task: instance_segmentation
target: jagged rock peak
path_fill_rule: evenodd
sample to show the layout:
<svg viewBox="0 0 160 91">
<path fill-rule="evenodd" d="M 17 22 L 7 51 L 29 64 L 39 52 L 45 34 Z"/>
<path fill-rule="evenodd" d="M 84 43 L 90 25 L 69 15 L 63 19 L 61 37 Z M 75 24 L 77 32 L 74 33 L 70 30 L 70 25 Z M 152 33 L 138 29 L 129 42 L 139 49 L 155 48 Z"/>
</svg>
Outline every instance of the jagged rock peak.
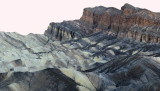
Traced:
<svg viewBox="0 0 160 91">
<path fill-rule="evenodd" d="M 127 3 L 125 4 L 121 7 L 122 10 L 126 8 L 131 9 L 137 9 L 132 5 Z"/>
<path fill-rule="evenodd" d="M 122 11 L 124 15 L 132 15 L 134 13 L 139 12 L 137 11 L 141 9 L 139 8 L 137 8 L 127 3 L 125 5 L 121 7 L 121 11 Z"/>
<path fill-rule="evenodd" d="M 120 10 L 116 8 L 112 7 L 111 7 L 98 6 L 91 8 L 91 7 L 83 9 L 85 10 L 83 11 L 88 10 L 93 13 L 96 14 L 101 14 L 106 13 L 106 12 L 110 14 L 111 13 L 112 13 L 116 11 L 119 15 L 120 11 Z M 135 7 L 127 3 L 125 4 L 121 7 L 121 10 L 122 12 L 127 9 L 128 10 L 137 11 L 141 9 L 136 7 Z"/>
<path fill-rule="evenodd" d="M 88 10 L 93 13 L 96 14 L 100 14 L 98 15 L 102 14 L 106 13 L 106 12 L 112 15 L 118 13 L 120 13 L 120 10 L 116 9 L 117 8 L 111 7 L 107 8 L 103 6 L 97 6 L 93 8 L 85 8 L 84 11 L 87 10 Z"/>
<path fill-rule="evenodd" d="M 105 11 L 107 8 L 103 6 L 97 6 L 93 8 L 89 7 L 84 9 L 88 9 L 92 11 L 93 12 L 95 12 L 99 10 L 100 11 Z"/>
</svg>

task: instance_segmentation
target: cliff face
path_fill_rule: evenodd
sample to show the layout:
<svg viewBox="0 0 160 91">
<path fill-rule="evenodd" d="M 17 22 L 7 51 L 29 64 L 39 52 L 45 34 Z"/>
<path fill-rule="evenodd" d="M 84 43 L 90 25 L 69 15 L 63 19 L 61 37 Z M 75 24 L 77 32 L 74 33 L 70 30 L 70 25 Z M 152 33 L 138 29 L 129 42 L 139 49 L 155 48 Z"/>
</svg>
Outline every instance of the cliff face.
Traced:
<svg viewBox="0 0 160 91">
<path fill-rule="evenodd" d="M 76 27 L 75 23 L 77 22 L 74 23 L 74 21 L 70 22 L 71 21 L 65 21 L 61 23 L 50 23 L 50 25 L 49 25 L 47 30 L 45 31 L 45 35 L 49 37 L 48 38 L 53 40 L 57 39 L 61 41 L 62 40 L 66 40 L 78 38 L 82 36 L 81 33 L 78 32 L 81 32 L 79 27 Z"/>
<path fill-rule="evenodd" d="M 109 31 L 117 35 L 117 37 L 123 37 L 132 39 L 136 39 L 138 41 L 143 42 L 156 43 L 160 43 L 160 38 L 159 33 L 160 35 L 160 28 L 159 30 L 160 24 L 160 14 L 158 13 L 152 12 L 148 10 L 135 7 L 131 5 L 127 4 L 126 4 L 119 10 L 117 9 L 112 7 L 108 8 L 101 6 L 93 8 L 86 8 L 84 9 L 82 17 L 81 16 L 80 20 L 70 21 L 65 21 L 61 23 L 51 23 L 45 33 L 45 35 L 49 36 L 50 38 L 54 39 L 54 37 L 60 40 L 71 39 L 84 36 L 95 32 L 104 31 Z"/>
<path fill-rule="evenodd" d="M 90 26 L 93 26 L 93 29 L 89 32 L 91 33 L 96 31 L 109 30 L 113 33 L 119 34 L 118 35 L 118 37 L 124 37 L 124 35 L 129 38 L 135 39 L 141 41 L 139 40 L 143 40 L 138 37 L 139 36 L 146 36 L 146 39 L 142 41 L 144 42 L 159 43 L 159 41 L 157 40 L 155 40 L 155 38 L 157 39 L 160 37 L 158 36 L 154 36 L 154 34 L 150 33 L 147 31 L 146 30 L 147 35 L 142 35 L 141 32 L 140 34 L 141 30 L 136 30 L 138 34 L 138 35 L 135 33 L 131 34 L 132 30 L 131 27 L 133 27 L 136 25 L 139 27 L 146 29 L 148 28 L 146 27 L 150 27 L 151 32 L 156 32 L 155 34 L 159 33 L 159 28 L 155 29 L 156 28 L 152 29 L 153 26 L 160 26 L 160 15 L 159 13 L 155 13 L 148 10 L 144 9 L 137 8 L 131 5 L 127 4 L 123 5 L 125 6 L 122 6 L 121 10 L 120 10 L 113 8 L 106 8 L 101 6 L 93 8 L 88 8 L 84 9 L 84 10 L 83 14 L 80 20 L 84 21 L 90 24 Z M 130 37 L 130 33 L 132 36 L 136 35 L 136 37 L 135 38 Z M 156 38 L 149 37 L 147 36 L 153 36 Z"/>
<path fill-rule="evenodd" d="M 144 42 L 155 43 L 160 43 L 160 35 L 158 34 L 160 34 L 159 30 L 160 32 L 159 28 L 160 28 L 159 26 L 149 27 L 150 26 L 146 27 L 140 27 L 137 25 L 133 26 L 128 30 L 129 31 L 123 32 L 118 33 L 118 37 L 122 37 L 120 38 L 124 37 L 136 40 L 140 42 Z"/>
</svg>

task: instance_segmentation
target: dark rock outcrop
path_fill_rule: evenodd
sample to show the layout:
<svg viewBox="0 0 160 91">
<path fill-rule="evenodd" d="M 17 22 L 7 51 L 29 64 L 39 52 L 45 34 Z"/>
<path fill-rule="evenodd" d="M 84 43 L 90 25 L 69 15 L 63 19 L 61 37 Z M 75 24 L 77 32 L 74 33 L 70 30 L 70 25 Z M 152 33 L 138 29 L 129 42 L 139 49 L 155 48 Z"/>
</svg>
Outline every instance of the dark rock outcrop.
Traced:
<svg viewBox="0 0 160 91">
<path fill-rule="evenodd" d="M 8 76 L 4 76 L 4 78 L 8 78 L 6 79 L 2 79 L 4 80 L 0 82 L 0 91 L 78 91 L 78 89 L 76 87 L 77 84 L 73 80 L 61 73 L 61 71 L 57 69 L 51 68 L 49 69 L 45 69 L 41 71 L 35 72 L 16 72 L 12 74 L 9 78 L 6 77 Z M 7 73 L 0 73 L 5 75 Z"/>
<path fill-rule="evenodd" d="M 45 35 L 49 37 L 49 39 L 57 39 L 61 41 L 62 40 L 73 39 L 82 37 L 83 32 L 81 31 L 81 27 L 77 25 L 79 23 L 75 21 L 65 21 L 61 23 L 50 23 L 50 25 L 49 25 L 47 30 L 45 31 Z"/>
</svg>

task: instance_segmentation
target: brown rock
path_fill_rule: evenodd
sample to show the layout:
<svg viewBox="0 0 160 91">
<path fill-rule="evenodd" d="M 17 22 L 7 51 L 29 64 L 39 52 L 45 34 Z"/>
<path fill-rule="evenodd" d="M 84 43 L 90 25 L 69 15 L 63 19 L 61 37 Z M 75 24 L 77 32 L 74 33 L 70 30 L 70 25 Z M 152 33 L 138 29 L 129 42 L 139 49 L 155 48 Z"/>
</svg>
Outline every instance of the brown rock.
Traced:
<svg viewBox="0 0 160 91">
<path fill-rule="evenodd" d="M 158 39 L 156 35 L 156 38 L 154 34 L 150 34 L 150 32 L 154 32 L 158 30 L 155 30 L 160 28 L 152 29 L 154 28 L 150 27 L 150 30 L 145 31 L 146 33 L 147 34 L 142 34 L 144 33 L 140 30 L 143 30 L 143 28 L 147 29 L 147 26 L 160 26 L 160 15 L 159 13 L 155 13 L 148 10 L 144 9 L 137 8 L 131 5 L 127 4 L 123 5 L 125 6 L 122 6 L 121 10 L 119 10 L 115 8 L 106 8 L 102 6 L 97 7 L 93 8 L 88 8 L 84 9 L 83 15 L 82 16 L 80 20 L 87 22 L 91 27 L 92 25 L 92 30 L 89 31 L 89 33 L 91 33 L 104 30 L 109 30 L 114 33 L 118 33 L 118 37 L 125 37 L 123 36 L 130 38 L 135 39 L 139 41 L 145 42 L 158 43 Z M 136 31 L 131 32 L 132 29 L 129 28 L 136 26 L 134 25 L 138 26 L 136 27 Z"/>
<path fill-rule="evenodd" d="M 117 35 L 117 37 L 120 37 L 125 38 L 123 37 L 134 39 L 139 41 L 142 42 L 159 43 L 160 41 L 160 17 L 160 13 L 158 13 L 152 12 L 146 9 L 143 9 L 135 7 L 129 4 L 125 4 L 125 5 L 121 7 L 121 10 L 111 7 L 108 8 L 101 6 L 96 7 L 92 8 L 86 8 L 84 9 L 82 17 L 81 16 L 80 20 L 69 21 L 65 21 L 61 23 L 51 23 L 48 29 L 46 30 L 45 35 L 49 36 L 49 39 L 55 39 L 64 40 L 68 39 L 79 38 L 86 35 L 97 32 L 105 30 L 105 31 L 109 31 L 112 33 Z"/>
</svg>

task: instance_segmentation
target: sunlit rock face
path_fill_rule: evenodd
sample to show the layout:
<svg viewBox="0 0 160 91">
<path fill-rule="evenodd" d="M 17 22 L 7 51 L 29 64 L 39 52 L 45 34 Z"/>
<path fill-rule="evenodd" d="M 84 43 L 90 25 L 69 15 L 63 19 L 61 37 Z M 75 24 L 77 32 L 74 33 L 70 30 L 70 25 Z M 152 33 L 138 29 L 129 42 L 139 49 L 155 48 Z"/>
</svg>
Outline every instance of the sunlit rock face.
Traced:
<svg viewBox="0 0 160 91">
<path fill-rule="evenodd" d="M 45 33 L 45 35 L 47 35 L 51 38 L 53 39 L 64 40 L 76 38 L 78 37 L 78 38 L 87 34 L 91 34 L 96 32 L 105 31 L 109 31 L 112 33 L 117 35 L 117 37 L 124 37 L 133 39 L 137 40 L 141 42 L 155 43 L 159 43 L 159 38 L 160 38 L 159 34 L 160 28 L 159 29 L 160 23 L 160 13 L 156 13 L 148 10 L 147 9 L 143 9 L 136 7 L 133 6 L 129 4 L 125 4 L 125 5 L 121 7 L 121 10 L 111 7 L 107 8 L 102 6 L 98 6 L 93 8 L 86 8 L 84 9 L 82 17 L 78 20 L 70 21 L 65 21 L 61 23 L 51 23 Z M 136 27 L 136 32 L 132 30 L 135 29 Z M 145 30 L 145 35 L 144 33 Z M 145 41 L 144 39 L 145 36 Z M 158 37 L 157 35 L 158 33 Z M 143 36 L 143 40 L 142 38 Z"/>
<path fill-rule="evenodd" d="M 146 31 L 147 35 L 149 36 L 153 36 L 155 35 L 149 32 L 159 33 L 159 28 L 156 29 L 156 30 L 152 28 L 155 26 L 159 27 L 160 25 L 160 14 L 158 13 L 152 12 L 146 9 L 144 9 L 138 8 L 128 4 L 124 4 L 126 5 L 122 6 L 121 10 L 115 9 L 117 8 L 110 7 L 108 8 L 101 6 L 93 8 L 85 8 L 83 12 L 83 14 L 80 20 L 81 20 L 88 23 L 94 29 L 90 30 L 90 33 L 92 33 L 96 31 L 101 31 L 103 30 L 108 31 L 112 31 L 110 32 L 115 33 L 119 36 L 117 37 L 125 37 L 127 38 L 128 33 L 130 33 L 132 26 L 133 28 L 136 24 L 139 27 L 143 28 L 147 30 L 148 30 L 148 27 L 150 27 L 151 32 Z M 148 36 L 145 41 L 145 42 L 158 43 L 159 43 L 159 41 L 155 41 L 155 39 L 153 38 L 150 39 Z M 144 35 L 138 32 L 141 32 L 141 29 L 137 30 L 137 34 L 139 34 L 139 36 L 143 36 Z M 132 39 L 141 40 L 137 35 L 136 38 L 132 38 Z M 159 38 L 159 37 L 160 36 L 156 37 Z M 132 35 L 134 35 L 133 33 Z M 124 36 L 125 35 L 127 36 Z"/>
<path fill-rule="evenodd" d="M 88 8 L 84 9 L 84 14 L 80 20 L 69 21 L 65 21 L 61 23 L 50 23 L 48 28 L 44 34 L 29 34 L 25 36 L 16 33 L 12 33 L 0 32 L 0 91 L 160 91 L 160 50 L 159 27 L 158 25 L 154 26 L 151 25 L 146 27 L 138 25 L 138 24 L 131 26 L 125 30 L 118 30 L 118 33 L 115 32 L 116 27 L 119 26 L 116 21 L 108 26 L 110 21 L 105 20 L 108 19 L 108 12 L 110 17 L 118 15 L 125 17 L 134 15 L 135 13 L 139 12 L 144 9 L 136 8 L 128 4 L 127 4 L 122 7 L 122 11 L 114 8 L 106 8 L 102 6 L 94 8 Z M 100 19 L 104 17 L 99 17 L 99 15 L 105 16 L 105 17 L 104 22 Z M 94 14 L 89 13 L 87 10 L 90 10 L 90 12 L 94 12 Z M 93 17 L 95 17 L 93 21 Z"/>
</svg>

